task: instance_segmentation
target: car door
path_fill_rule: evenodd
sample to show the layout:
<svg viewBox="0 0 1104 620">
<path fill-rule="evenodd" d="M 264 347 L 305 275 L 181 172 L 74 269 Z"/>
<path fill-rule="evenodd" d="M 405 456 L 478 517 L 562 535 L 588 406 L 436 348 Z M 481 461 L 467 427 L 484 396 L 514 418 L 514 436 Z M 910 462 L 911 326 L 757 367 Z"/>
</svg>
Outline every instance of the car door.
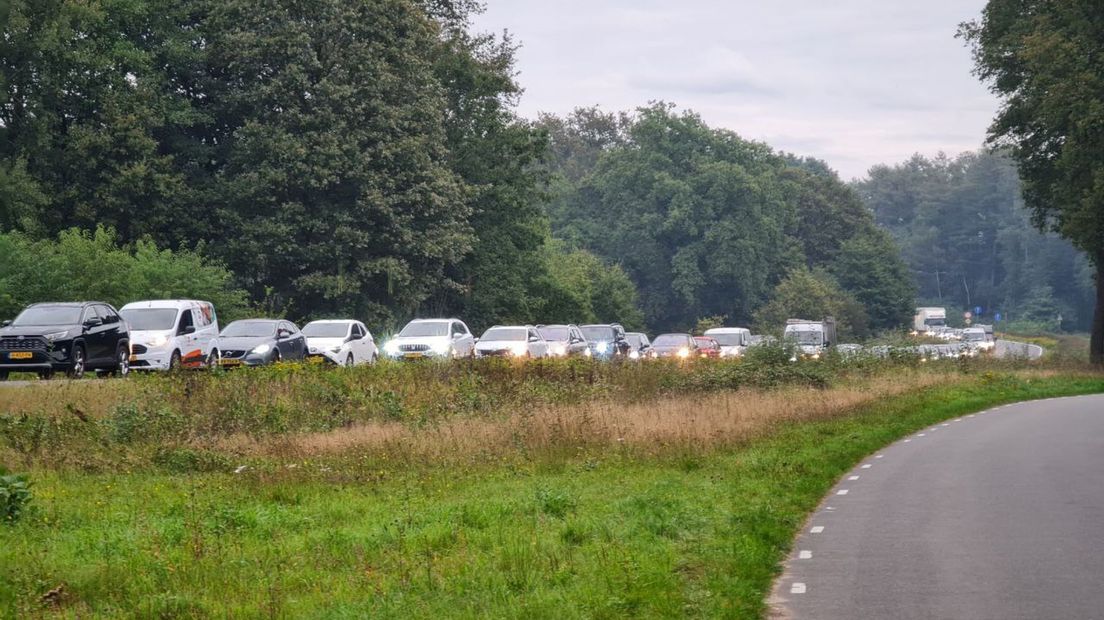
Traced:
<svg viewBox="0 0 1104 620">
<path fill-rule="evenodd" d="M 465 324 L 459 321 L 452 323 L 453 344 L 453 348 L 458 357 L 470 356 L 473 351 L 474 347 L 474 341 L 473 337 Z"/>
<path fill-rule="evenodd" d="M 107 355 L 106 350 L 106 342 L 105 327 L 103 323 L 103 317 L 99 315 L 94 305 L 85 306 L 81 319 L 86 361 L 86 366 L 94 366 L 101 365 Z"/>
<path fill-rule="evenodd" d="M 128 339 L 129 333 L 125 323 L 122 318 L 112 307 L 104 305 L 97 306 L 98 313 L 103 317 L 105 329 L 104 331 L 105 339 L 105 356 L 113 362 L 117 360 L 116 353 L 120 345 L 124 341 Z"/>
<path fill-rule="evenodd" d="M 371 345 L 372 343 L 366 328 L 361 323 L 357 322 L 352 324 L 351 343 L 351 348 L 354 354 L 356 363 L 362 363 L 371 361 L 372 357 Z"/>
<path fill-rule="evenodd" d="M 282 359 L 287 360 L 295 359 L 294 352 L 293 334 L 290 328 L 290 323 L 282 321 L 277 324 L 277 332 L 276 345 Z"/>
<path fill-rule="evenodd" d="M 378 355 L 378 349 L 374 339 L 374 337 L 365 325 L 361 323 L 360 326 L 363 331 L 364 335 L 362 339 L 362 345 L 364 352 L 364 362 L 373 362 Z"/>
</svg>

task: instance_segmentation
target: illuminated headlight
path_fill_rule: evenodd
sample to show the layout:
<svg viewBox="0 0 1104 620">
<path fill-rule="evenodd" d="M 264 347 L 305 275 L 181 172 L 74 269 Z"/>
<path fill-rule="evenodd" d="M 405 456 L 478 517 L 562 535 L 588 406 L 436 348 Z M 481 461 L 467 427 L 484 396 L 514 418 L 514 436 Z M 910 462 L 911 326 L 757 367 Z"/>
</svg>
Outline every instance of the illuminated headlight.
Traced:
<svg viewBox="0 0 1104 620">
<path fill-rule="evenodd" d="M 68 331 L 61 331 L 59 332 L 51 333 L 44 336 L 48 342 L 52 342 L 56 340 L 62 339 L 68 335 Z"/>
<path fill-rule="evenodd" d="M 589 357 L 588 358 L 592 357 L 592 354 L 590 349 L 588 347 L 584 352 L 585 357 Z"/>
<path fill-rule="evenodd" d="M 397 355 L 399 352 L 399 345 L 395 340 L 391 340 L 385 343 L 384 348 L 385 352 L 390 355 Z"/>
<path fill-rule="evenodd" d="M 821 356 L 819 353 L 815 353 L 810 356 L 812 360 L 819 360 Z"/>
<path fill-rule="evenodd" d="M 678 357 L 683 358 L 688 358 L 690 354 L 690 352 L 688 348 L 682 348 L 677 353 Z"/>
<path fill-rule="evenodd" d="M 629 353 L 629 358 L 635 360 L 640 358 L 640 354 L 639 352 L 634 350 Z"/>
<path fill-rule="evenodd" d="M 253 354 L 261 355 L 265 354 L 271 350 L 271 344 L 261 344 L 254 348 L 251 352 Z"/>
<path fill-rule="evenodd" d="M 553 355 L 558 356 L 565 356 L 567 352 L 566 346 L 562 345 L 555 345 L 552 349 Z"/>
<path fill-rule="evenodd" d="M 521 344 L 511 346 L 511 351 L 514 356 L 521 357 L 525 356 L 528 352 L 528 348 L 527 345 Z"/>
<path fill-rule="evenodd" d="M 430 347 L 433 352 L 439 355 L 444 355 L 448 353 L 450 349 L 450 344 L 447 342 L 439 342 L 431 345 Z"/>
<path fill-rule="evenodd" d="M 169 340 L 168 336 L 162 334 L 153 337 L 149 342 L 149 347 L 157 348 L 165 345 Z"/>
<path fill-rule="evenodd" d="M 603 341 L 596 343 L 596 350 L 600 353 L 607 353 L 610 349 L 610 343 Z"/>
</svg>

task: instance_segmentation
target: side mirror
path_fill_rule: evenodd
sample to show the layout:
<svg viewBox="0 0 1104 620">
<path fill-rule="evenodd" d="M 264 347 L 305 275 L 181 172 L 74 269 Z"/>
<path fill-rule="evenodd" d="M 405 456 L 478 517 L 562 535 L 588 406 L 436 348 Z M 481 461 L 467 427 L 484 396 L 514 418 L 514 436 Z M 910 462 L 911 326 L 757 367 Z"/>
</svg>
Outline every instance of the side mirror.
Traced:
<svg viewBox="0 0 1104 620">
<path fill-rule="evenodd" d="M 91 328 L 99 326 L 103 324 L 102 319 L 97 317 L 93 317 L 86 320 L 82 325 L 86 328 Z"/>
<path fill-rule="evenodd" d="M 277 331 L 277 338 L 280 339 L 284 339 L 288 338 L 291 334 L 291 332 L 287 330 L 283 329 L 281 329 Z"/>
<path fill-rule="evenodd" d="M 464 337 L 465 334 L 460 333 L 456 333 L 452 335 L 453 340 L 458 340 Z"/>
<path fill-rule="evenodd" d="M 530 336 L 528 340 L 530 342 L 534 342 L 532 343 L 539 342 L 540 342 L 540 339 L 538 337 L 534 336 Z"/>
<path fill-rule="evenodd" d="M 9 320 L 4 320 L 1 324 L 0 322 L 0 327 L 7 327 L 11 325 L 13 321 Z"/>
<path fill-rule="evenodd" d="M 181 335 L 185 335 L 192 334 L 196 332 L 196 327 L 193 325 L 189 325 L 184 327 L 180 330 Z"/>
</svg>

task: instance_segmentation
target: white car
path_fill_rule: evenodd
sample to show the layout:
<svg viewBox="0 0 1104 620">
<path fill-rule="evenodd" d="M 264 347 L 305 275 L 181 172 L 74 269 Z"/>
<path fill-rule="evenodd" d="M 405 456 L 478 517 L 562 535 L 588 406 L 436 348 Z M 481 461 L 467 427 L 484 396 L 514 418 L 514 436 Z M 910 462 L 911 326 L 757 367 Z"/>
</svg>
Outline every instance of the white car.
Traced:
<svg viewBox="0 0 1104 620">
<path fill-rule="evenodd" d="M 494 326 L 486 331 L 479 340 L 476 346 L 476 353 L 478 357 L 492 357 L 541 358 L 551 356 L 553 352 L 550 344 L 534 326 Z"/>
<path fill-rule="evenodd" d="M 747 349 L 751 344 L 751 334 L 749 329 L 743 328 L 714 328 L 705 331 L 703 335 L 713 339 L 718 342 L 721 348 L 720 356 L 723 358 L 728 357 L 740 357 L 744 355 Z"/>
<path fill-rule="evenodd" d="M 475 339 L 466 325 L 458 319 L 415 319 L 407 324 L 397 335 L 385 344 L 384 352 L 390 359 L 420 359 L 424 358 L 443 359 L 451 359 L 475 356 Z"/>
<path fill-rule="evenodd" d="M 307 360 L 318 359 L 345 367 L 374 362 L 380 357 L 372 335 L 363 323 L 353 320 L 319 320 L 306 324 L 302 330 L 307 339 Z"/>
<path fill-rule="evenodd" d="M 119 313 L 129 326 L 131 351 L 130 366 L 131 370 L 173 370 L 185 367 L 213 367 L 218 365 L 219 355 L 217 340 L 219 327 L 214 308 L 210 302 L 189 300 L 154 300 L 129 303 L 121 308 Z"/>
</svg>

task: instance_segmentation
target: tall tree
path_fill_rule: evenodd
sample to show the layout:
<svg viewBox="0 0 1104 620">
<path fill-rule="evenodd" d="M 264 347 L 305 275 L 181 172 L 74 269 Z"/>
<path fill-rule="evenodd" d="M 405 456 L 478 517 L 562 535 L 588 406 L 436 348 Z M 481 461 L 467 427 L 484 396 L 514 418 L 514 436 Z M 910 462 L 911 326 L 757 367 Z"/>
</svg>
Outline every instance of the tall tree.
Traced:
<svg viewBox="0 0 1104 620">
<path fill-rule="evenodd" d="M 1024 181 L 1024 198 L 1038 227 L 1056 230 L 1088 254 L 1096 270 L 1097 297 L 1093 320 L 1090 353 L 1093 363 L 1104 364 L 1104 132 L 1100 131 L 1104 120 L 1104 15 L 1097 0 L 989 0 L 980 20 L 964 23 L 959 33 L 972 45 L 977 73 L 1005 102 L 990 128 L 990 141 L 1009 148 Z"/>
</svg>

